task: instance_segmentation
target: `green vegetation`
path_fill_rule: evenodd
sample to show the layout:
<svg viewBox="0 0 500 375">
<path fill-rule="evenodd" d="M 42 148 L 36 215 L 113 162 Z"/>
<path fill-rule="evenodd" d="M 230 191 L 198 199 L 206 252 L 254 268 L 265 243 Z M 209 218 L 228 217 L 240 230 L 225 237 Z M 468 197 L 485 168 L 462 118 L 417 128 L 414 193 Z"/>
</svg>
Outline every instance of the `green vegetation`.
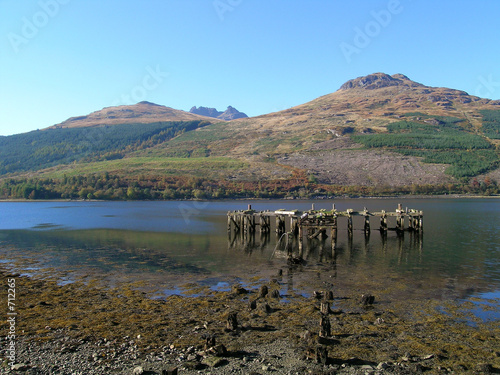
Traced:
<svg viewBox="0 0 500 375">
<path fill-rule="evenodd" d="M 94 161 L 120 159 L 128 152 L 151 147 L 164 142 L 183 133 L 209 124 L 203 121 L 191 121 L 189 122 L 162 122 L 147 124 L 130 124 L 85 128 L 50 129 L 42 131 L 36 131 L 5 137 L 0 137 L 0 175 L 31 170 L 38 170 L 61 164 L 69 164 L 76 161 Z"/>
<path fill-rule="evenodd" d="M 481 110 L 480 112 L 483 116 L 483 133 L 488 137 L 492 139 L 500 139 L 500 110 Z"/>
<path fill-rule="evenodd" d="M 426 122 L 418 121 L 400 121 L 387 125 L 388 133 L 363 135 L 352 135 L 354 140 L 370 148 L 387 148 L 393 151 L 407 155 L 422 157 L 425 163 L 434 163 L 451 164 L 445 172 L 457 178 L 472 177 L 498 167 L 500 160 L 498 153 L 493 149 L 493 145 L 485 138 L 479 135 L 467 132 L 459 125 L 462 120 L 457 118 L 440 116 L 428 116 L 418 113 L 406 114 L 407 117 L 414 117 L 427 120 Z"/>
<path fill-rule="evenodd" d="M 152 151 L 153 154 L 163 157 L 183 158 L 198 157 L 205 157 L 213 154 L 220 155 L 225 154 L 224 151 L 231 147 L 234 147 L 237 141 L 232 133 L 228 133 L 225 127 L 226 123 L 212 124 L 196 131 L 185 132 L 178 137 L 176 137 Z M 228 143 L 227 147 L 217 147 L 213 149 L 213 144 L 216 143 L 220 144 L 222 142 Z"/>
<path fill-rule="evenodd" d="M 227 171 L 240 169 L 248 167 L 247 163 L 234 159 L 222 157 L 178 158 L 173 158 L 156 156 L 154 157 L 146 157 L 138 156 L 136 157 L 129 157 L 117 160 L 111 160 L 88 163 L 80 163 L 72 166 L 68 169 L 62 169 L 58 171 L 50 171 L 43 174 L 43 178 L 60 178 L 65 175 L 69 177 L 83 175 L 90 175 L 98 173 L 114 173 L 131 177 L 141 176 L 145 173 L 153 174 L 158 177 L 171 176 L 210 177 L 214 178 Z"/>
<path fill-rule="evenodd" d="M 425 150 L 397 150 L 402 154 L 414 156 L 423 157 L 422 161 L 428 163 L 451 164 L 446 170 L 446 173 L 458 178 L 475 176 L 488 171 L 499 164 L 499 159 L 497 153 L 493 150 L 477 150 L 473 151 L 441 150 L 437 151 Z"/>
</svg>

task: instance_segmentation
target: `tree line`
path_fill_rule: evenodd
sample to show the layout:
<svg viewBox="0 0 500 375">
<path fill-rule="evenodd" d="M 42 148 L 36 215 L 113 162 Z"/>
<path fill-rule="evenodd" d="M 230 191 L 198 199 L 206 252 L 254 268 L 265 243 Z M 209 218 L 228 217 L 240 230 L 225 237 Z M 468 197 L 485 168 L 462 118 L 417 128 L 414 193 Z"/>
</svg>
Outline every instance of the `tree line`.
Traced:
<svg viewBox="0 0 500 375">
<path fill-rule="evenodd" d="M 281 180 L 261 182 L 239 181 L 216 181 L 195 177 L 158 177 L 141 176 L 131 179 L 104 173 L 84 176 L 65 176 L 59 179 L 49 178 L 33 178 L 5 179 L 0 182 L 0 199 L 24 199 L 28 200 L 59 199 L 125 200 L 159 200 L 245 198 L 323 198 L 337 196 L 379 196 L 399 194 L 472 194 L 493 195 L 500 194 L 500 189 L 496 181 L 486 178 L 481 181 L 475 178 L 470 181 L 435 185 L 426 184 L 420 185 L 410 185 L 396 188 L 389 186 L 359 186 L 325 185 L 299 174 L 288 180 Z"/>
</svg>

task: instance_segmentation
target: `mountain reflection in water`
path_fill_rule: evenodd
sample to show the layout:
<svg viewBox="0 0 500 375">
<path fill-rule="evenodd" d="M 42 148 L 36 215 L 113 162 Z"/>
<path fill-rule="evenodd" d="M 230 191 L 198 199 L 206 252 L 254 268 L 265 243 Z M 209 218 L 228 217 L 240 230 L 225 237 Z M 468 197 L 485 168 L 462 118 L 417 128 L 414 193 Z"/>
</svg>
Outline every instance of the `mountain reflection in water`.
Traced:
<svg viewBox="0 0 500 375">
<path fill-rule="evenodd" d="M 338 209 L 394 210 L 398 203 L 424 211 L 424 234 L 409 233 L 399 236 L 392 231 L 385 237 L 378 232 L 378 223 L 372 222 L 372 231 L 369 237 L 364 236 L 362 217 L 354 219 L 354 234 L 351 240 L 340 221 L 337 242 L 333 252 L 330 237 L 324 241 L 317 239 L 305 242 L 304 253 L 305 264 L 288 264 L 285 250 L 276 233 L 246 237 L 227 233 L 226 212 L 246 208 L 248 201 L 206 202 L 58 202 L 0 203 L 0 259 L 4 266 L 21 271 L 30 269 L 29 273 L 59 274 L 60 280 L 97 279 L 111 285 L 122 282 L 141 282 L 144 288 L 152 290 L 176 290 L 187 282 L 214 287 L 221 284 L 246 283 L 249 287 L 278 276 L 282 269 L 280 281 L 286 293 L 307 293 L 328 287 L 342 294 L 378 291 L 392 298 L 464 298 L 477 295 L 500 296 L 500 199 L 364 199 L 348 200 L 335 200 Z M 311 201 L 251 201 L 255 210 L 293 209 L 306 210 L 311 207 Z M 315 201 L 316 209 L 331 208 L 332 201 Z"/>
</svg>

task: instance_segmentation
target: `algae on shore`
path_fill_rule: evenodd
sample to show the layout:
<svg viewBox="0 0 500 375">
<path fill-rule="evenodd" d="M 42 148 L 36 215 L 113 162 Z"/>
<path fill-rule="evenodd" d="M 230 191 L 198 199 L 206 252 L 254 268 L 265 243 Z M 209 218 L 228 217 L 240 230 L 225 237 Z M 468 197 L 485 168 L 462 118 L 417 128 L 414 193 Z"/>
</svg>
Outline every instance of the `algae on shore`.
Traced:
<svg viewBox="0 0 500 375">
<path fill-rule="evenodd" d="M 319 345 L 327 348 L 330 363 L 348 363 L 354 358 L 369 363 L 394 362 L 414 359 L 423 360 L 429 369 L 449 368 L 457 371 L 474 368 L 479 363 L 487 363 L 490 367 L 500 371 L 500 322 L 473 319 L 461 304 L 451 301 L 436 301 L 398 300 L 364 306 L 360 302 L 360 295 L 334 295 L 334 300 L 328 301 L 335 308 L 330 311 L 331 335 L 325 339 L 318 337 L 321 299 L 299 295 L 287 295 L 285 300 L 278 298 L 278 293 L 269 293 L 264 297 L 258 297 L 258 290 L 241 292 L 243 288 L 234 288 L 230 291 L 215 291 L 204 288 L 201 296 L 199 286 L 193 286 L 194 297 L 173 295 L 161 300 L 151 298 L 150 294 L 130 286 L 107 288 L 97 284 L 78 282 L 58 285 L 56 281 L 16 276 L 17 334 L 30 341 L 41 342 L 52 340 L 61 333 L 74 342 L 105 341 L 117 346 L 132 339 L 140 352 L 155 353 L 165 347 L 187 348 L 192 347 L 203 349 L 207 336 L 213 336 L 231 352 L 239 352 L 252 345 L 266 345 L 276 341 L 285 340 L 295 347 L 300 357 L 307 361 L 308 353 Z M 226 325 L 228 314 L 237 312 L 238 328 L 230 331 Z M 274 280 L 268 283 L 269 290 L 280 290 L 280 281 Z M 5 271 L 0 274 L 4 286 L 11 275 Z M 249 301 L 257 301 L 250 308 Z"/>
</svg>

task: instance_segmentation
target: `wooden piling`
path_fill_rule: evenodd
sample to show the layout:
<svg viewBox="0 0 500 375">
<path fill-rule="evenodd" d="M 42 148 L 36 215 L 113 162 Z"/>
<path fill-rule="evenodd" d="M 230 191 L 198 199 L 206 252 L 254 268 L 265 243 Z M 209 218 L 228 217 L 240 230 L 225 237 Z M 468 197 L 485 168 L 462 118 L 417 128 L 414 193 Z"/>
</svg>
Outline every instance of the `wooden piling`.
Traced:
<svg viewBox="0 0 500 375">
<path fill-rule="evenodd" d="M 370 233 L 371 228 L 370 227 L 370 218 L 367 211 L 365 211 L 364 222 L 364 229 L 365 235 Z"/>
<path fill-rule="evenodd" d="M 330 311 L 330 303 L 326 301 L 322 301 L 320 305 L 320 310 L 321 314 L 326 315 L 324 316 L 329 315 Z"/>
<path fill-rule="evenodd" d="M 229 314 L 227 320 L 226 328 L 231 331 L 237 330 L 238 327 L 237 314 L 236 312 L 233 312 Z"/>
<path fill-rule="evenodd" d="M 275 230 L 279 240 L 289 227 L 287 235 L 288 251 L 291 257 L 293 251 L 291 247 L 292 243 L 289 236 L 297 236 L 297 241 L 300 258 L 304 253 L 304 235 L 313 240 L 317 238 L 322 241 L 320 245 L 323 249 L 326 237 L 331 236 L 332 255 L 335 254 L 338 231 L 338 217 L 346 217 L 349 240 L 351 240 L 354 233 L 353 221 L 355 216 L 362 216 L 364 220 L 363 229 L 365 236 L 365 241 L 368 241 L 371 228 L 370 217 L 372 216 L 380 218 L 380 231 L 382 235 L 386 235 L 388 230 L 395 230 L 400 234 L 407 230 L 421 234 L 423 229 L 423 212 L 418 210 L 406 208 L 405 211 L 400 203 L 396 210 L 391 212 L 382 211 L 378 212 L 371 212 L 365 207 L 362 212 L 349 209 L 342 211 L 338 211 L 333 203 L 332 210 L 328 211 L 324 209 L 314 211 L 314 206 L 309 211 L 288 210 L 264 211 L 256 212 L 249 204 L 247 210 L 240 210 L 227 213 L 227 228 L 229 235 L 230 247 L 239 242 L 244 246 L 249 247 L 254 243 L 253 239 L 258 227 L 261 237 L 272 230 L 271 221 L 274 217 L 275 223 Z M 396 217 L 396 228 L 388 228 L 389 217 Z M 408 228 L 404 228 L 406 217 L 408 217 Z M 232 238 L 231 233 L 242 233 Z"/>
<path fill-rule="evenodd" d="M 301 226 L 299 226 L 298 231 L 298 243 L 299 257 L 302 257 L 303 255 L 303 227 Z"/>
<path fill-rule="evenodd" d="M 324 338 L 325 338 L 331 335 L 331 324 L 329 318 L 326 316 L 322 315 L 320 319 L 320 324 L 319 337 Z"/>
<path fill-rule="evenodd" d="M 349 214 L 347 218 L 347 228 L 349 236 L 352 236 L 353 234 L 353 225 L 352 216 Z"/>
<path fill-rule="evenodd" d="M 387 233 L 388 228 L 387 221 L 387 215 L 385 211 L 386 210 L 382 210 L 380 218 L 380 231 L 383 233 Z"/>
</svg>

